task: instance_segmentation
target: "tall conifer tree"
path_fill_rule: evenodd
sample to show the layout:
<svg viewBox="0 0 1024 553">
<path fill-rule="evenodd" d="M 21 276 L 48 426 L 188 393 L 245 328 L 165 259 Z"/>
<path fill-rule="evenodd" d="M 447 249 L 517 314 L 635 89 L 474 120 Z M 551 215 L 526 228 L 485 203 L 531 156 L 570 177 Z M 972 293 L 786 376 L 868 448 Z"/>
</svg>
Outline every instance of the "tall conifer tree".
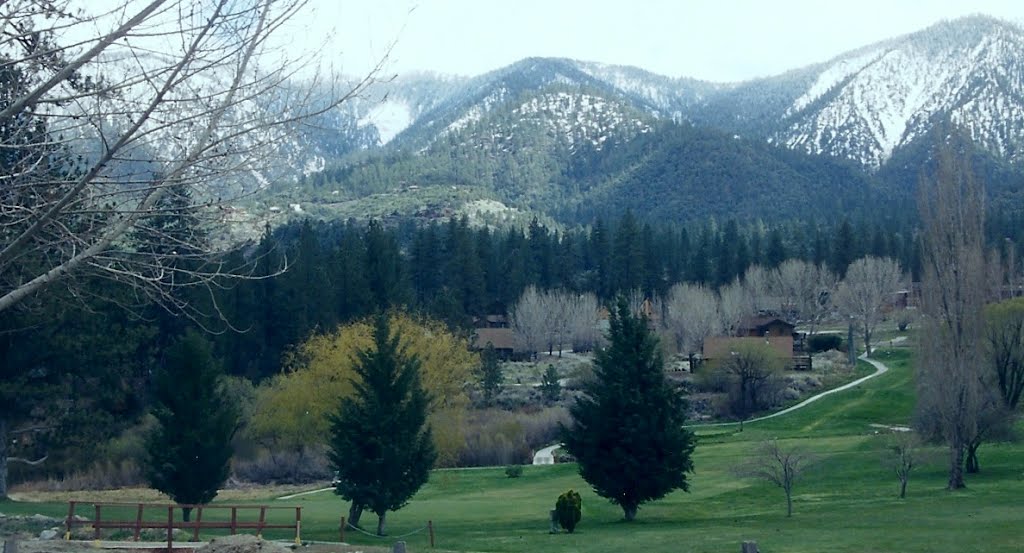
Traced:
<svg viewBox="0 0 1024 553">
<path fill-rule="evenodd" d="M 648 329 L 646 317 L 633 317 L 625 300 L 621 299 L 611 318 L 608 347 L 596 353 L 595 378 L 571 409 L 573 424 L 571 429 L 563 428 L 563 442 L 567 450 L 577 458 L 581 475 L 601 496 L 622 507 L 626 521 L 633 520 L 640 505 L 661 498 L 676 489 L 689 490 L 686 474 L 693 471 L 692 454 L 695 444 L 693 434 L 684 428 L 686 408 L 684 400 L 665 378 L 662 355 L 656 338 Z"/>
<path fill-rule="evenodd" d="M 331 461 L 338 474 L 336 493 L 352 503 L 349 521 L 356 525 L 364 507 L 378 515 L 377 535 L 384 535 L 387 511 L 400 509 L 427 480 L 436 457 L 430 430 L 426 422 L 429 399 L 421 384 L 419 359 L 406 354 L 399 346 L 399 336 L 392 336 L 387 316 L 382 314 L 377 317 L 374 335 L 374 349 L 360 352 L 355 369 L 358 376 L 353 395 L 342 399 L 338 413 L 331 418 Z"/>
<path fill-rule="evenodd" d="M 153 412 L 159 424 L 147 439 L 146 477 L 153 488 L 170 496 L 174 501 L 184 504 L 204 504 L 211 501 L 227 478 L 232 450 L 231 440 L 237 428 L 239 414 L 238 409 L 222 387 L 220 367 L 214 361 L 209 343 L 195 331 L 190 331 L 168 351 L 166 362 L 156 376 L 155 391 L 156 407 Z M 190 509 L 183 510 L 184 520 L 189 521 Z"/>
</svg>

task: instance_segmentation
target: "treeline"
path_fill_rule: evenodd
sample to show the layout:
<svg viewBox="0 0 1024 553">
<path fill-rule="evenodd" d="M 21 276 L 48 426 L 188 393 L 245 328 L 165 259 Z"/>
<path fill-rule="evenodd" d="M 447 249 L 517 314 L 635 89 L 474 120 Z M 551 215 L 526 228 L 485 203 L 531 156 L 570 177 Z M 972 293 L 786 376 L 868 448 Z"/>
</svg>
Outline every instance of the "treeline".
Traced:
<svg viewBox="0 0 1024 553">
<path fill-rule="evenodd" d="M 466 218 L 415 226 L 387 227 L 376 221 L 368 224 L 305 221 L 268 232 L 250 253 L 258 279 L 243 281 L 221 292 L 218 302 L 222 314 L 244 333 L 227 332 L 214 339 L 230 373 L 259 380 L 280 371 L 282 355 L 312 332 L 332 328 L 391 306 L 400 306 L 446 322 L 450 327 L 468 329 L 476 317 L 506 313 L 528 286 L 592 293 L 605 303 L 621 292 L 640 290 L 649 297 L 663 298 L 674 283 L 686 282 L 701 283 L 716 288 L 732 282 L 754 264 L 773 269 L 787 259 L 798 258 L 825 265 L 841 276 L 852 261 L 864 255 L 894 258 L 915 272 L 917 251 L 912 231 L 865 223 L 855 225 L 845 221 L 831 228 L 811 222 L 769 226 L 710 222 L 694 227 L 653 226 L 628 213 L 612 223 L 597 220 L 591 228 L 556 232 L 533 221 L 527 229 L 499 231 L 471 226 Z"/>
</svg>

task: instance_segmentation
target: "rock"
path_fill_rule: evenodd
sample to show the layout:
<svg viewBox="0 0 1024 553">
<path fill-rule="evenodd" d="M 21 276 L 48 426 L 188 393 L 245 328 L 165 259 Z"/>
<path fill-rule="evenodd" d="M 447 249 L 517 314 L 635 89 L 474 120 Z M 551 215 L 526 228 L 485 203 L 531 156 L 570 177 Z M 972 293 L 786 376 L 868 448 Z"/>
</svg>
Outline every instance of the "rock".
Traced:
<svg viewBox="0 0 1024 553">
<path fill-rule="evenodd" d="M 35 514 L 28 517 L 28 521 L 39 523 L 51 523 L 60 522 L 60 519 L 54 518 L 39 514 Z"/>
<path fill-rule="evenodd" d="M 256 538 L 255 536 L 238 534 L 240 535 L 217 537 L 213 539 L 206 545 L 200 548 L 196 549 L 196 553 L 291 553 L 288 549 L 278 544 Z"/>
<path fill-rule="evenodd" d="M 82 522 L 90 520 L 86 517 L 79 515 L 74 515 L 73 518 L 74 521 Z"/>
<path fill-rule="evenodd" d="M 42 531 L 39 535 L 39 539 L 44 540 L 51 540 L 56 539 L 59 533 L 57 529 L 50 528 L 52 529 L 47 529 Z"/>
</svg>

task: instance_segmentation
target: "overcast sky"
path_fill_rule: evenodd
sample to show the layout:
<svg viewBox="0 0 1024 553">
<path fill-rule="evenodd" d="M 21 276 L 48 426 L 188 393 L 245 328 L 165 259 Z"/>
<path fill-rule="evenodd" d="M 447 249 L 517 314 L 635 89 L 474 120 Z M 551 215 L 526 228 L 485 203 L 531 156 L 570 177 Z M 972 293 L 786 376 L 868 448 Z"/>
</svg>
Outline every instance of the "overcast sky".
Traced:
<svg viewBox="0 0 1024 553">
<path fill-rule="evenodd" d="M 1024 1 L 1020 0 L 844 0 L 502 0 L 313 0 L 292 34 L 296 42 L 320 40 L 333 30 L 333 38 L 324 51 L 345 73 L 362 73 L 395 42 L 387 70 L 397 73 L 419 70 L 474 76 L 530 56 L 555 56 L 638 66 L 660 74 L 716 81 L 735 81 L 770 75 L 828 59 L 850 49 L 917 30 L 941 20 L 980 12 L 1024 25 Z"/>
</svg>

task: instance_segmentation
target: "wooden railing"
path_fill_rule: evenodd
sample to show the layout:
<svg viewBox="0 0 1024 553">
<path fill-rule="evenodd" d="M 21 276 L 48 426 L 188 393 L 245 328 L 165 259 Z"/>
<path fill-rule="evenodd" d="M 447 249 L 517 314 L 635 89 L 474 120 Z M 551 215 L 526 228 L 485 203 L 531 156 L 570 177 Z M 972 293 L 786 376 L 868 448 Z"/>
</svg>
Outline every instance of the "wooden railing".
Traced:
<svg viewBox="0 0 1024 553">
<path fill-rule="evenodd" d="M 175 529 L 192 530 L 192 541 L 198 541 L 200 530 L 215 529 L 228 529 L 233 536 L 240 530 L 255 530 L 258 537 L 262 537 L 262 532 L 267 529 L 294 529 L 295 544 L 301 543 L 301 507 L 292 507 L 257 505 L 191 505 L 132 503 L 114 502 L 90 503 L 93 507 L 94 520 L 79 520 L 75 518 L 76 508 L 83 502 L 69 501 L 65 539 L 69 539 L 73 529 L 77 526 L 92 527 L 94 540 L 101 539 L 103 529 L 133 530 L 133 540 L 139 541 L 142 529 L 157 529 L 166 530 L 168 552 L 173 549 L 173 533 Z M 294 523 L 272 523 L 267 521 L 267 512 L 273 510 L 293 510 L 295 514 Z M 226 520 L 203 520 L 204 512 L 221 512 L 230 511 L 230 518 Z M 117 509 L 122 517 L 125 510 L 135 507 L 135 515 L 133 519 L 119 518 L 111 518 L 109 507 Z M 186 508 L 192 509 L 193 521 L 175 520 L 175 512 Z M 258 511 L 257 521 L 240 520 L 238 514 Z M 161 513 L 161 520 L 154 520 L 151 515 L 155 511 Z M 108 507 L 108 518 L 103 518 L 103 507 Z M 150 514 L 149 520 L 145 517 L 147 509 Z M 166 513 L 166 520 L 162 520 L 162 513 Z"/>
</svg>

